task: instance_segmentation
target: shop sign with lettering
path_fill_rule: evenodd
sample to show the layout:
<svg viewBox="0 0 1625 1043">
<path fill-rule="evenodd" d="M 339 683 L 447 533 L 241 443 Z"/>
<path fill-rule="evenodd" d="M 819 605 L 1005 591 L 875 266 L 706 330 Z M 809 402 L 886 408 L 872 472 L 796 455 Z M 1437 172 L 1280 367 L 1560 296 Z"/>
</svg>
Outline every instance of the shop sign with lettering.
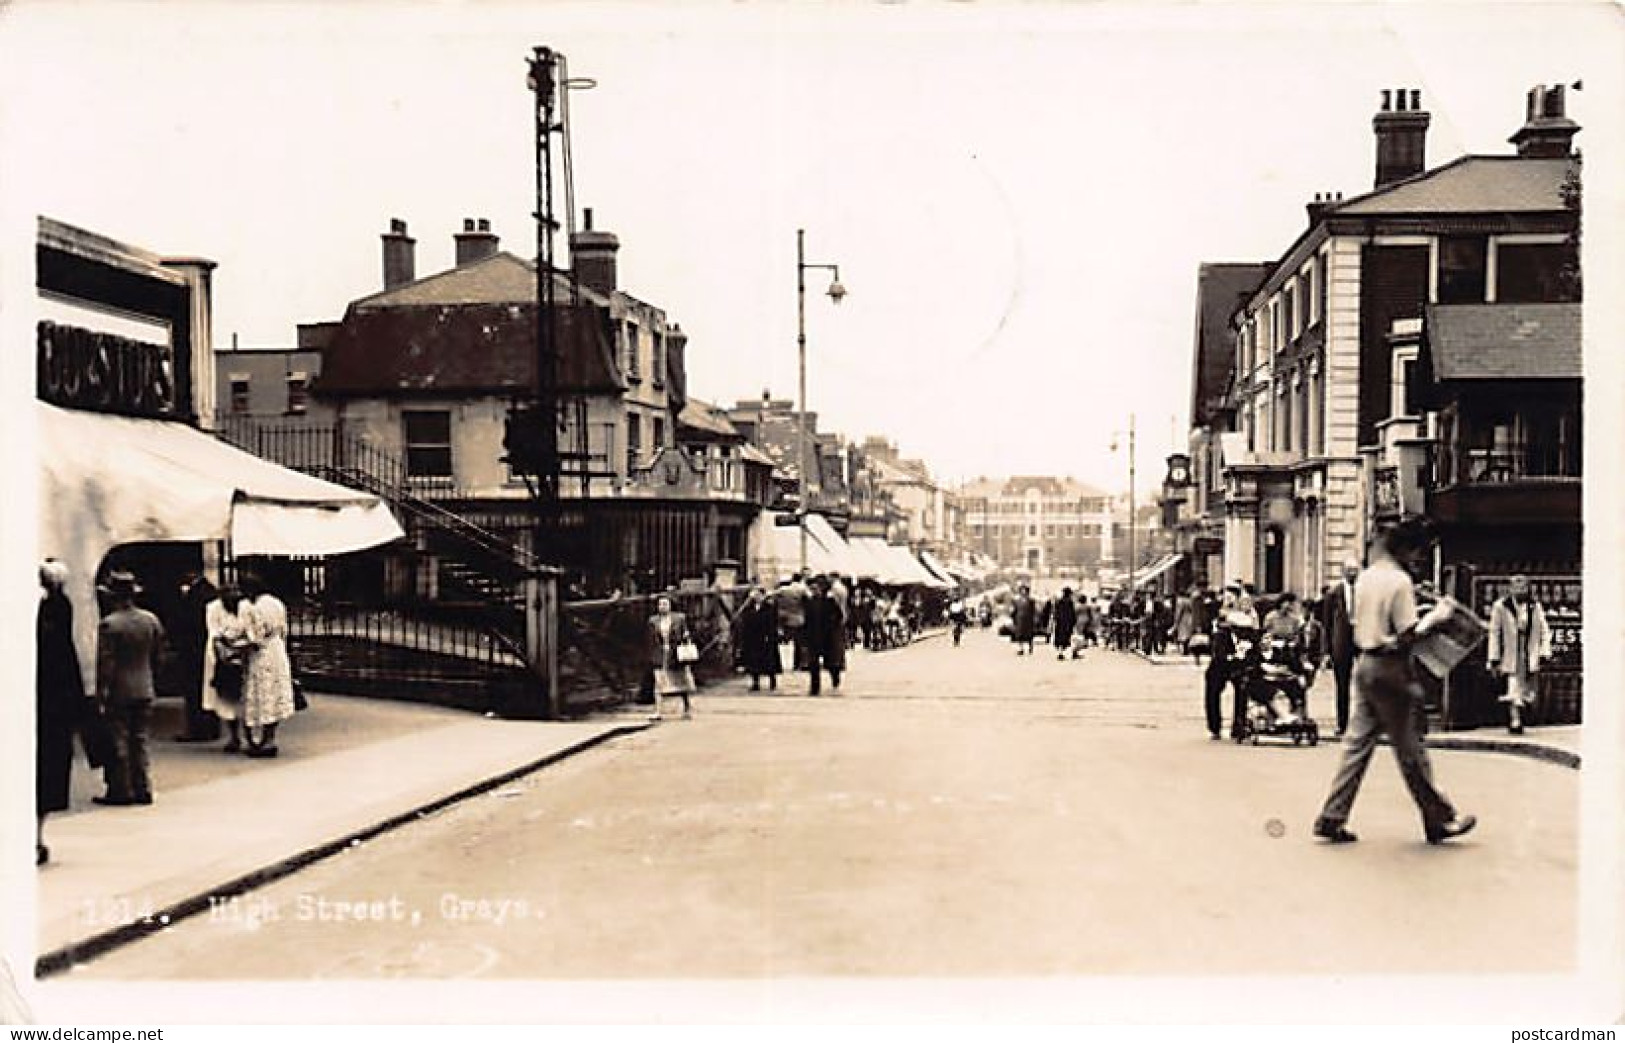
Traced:
<svg viewBox="0 0 1625 1043">
<path fill-rule="evenodd" d="M 167 419 L 175 414 L 174 356 L 168 346 L 143 342 L 115 334 L 42 320 L 37 324 L 37 394 L 40 399 L 67 408 Z"/>
<path fill-rule="evenodd" d="M 1582 605 L 1582 578 L 1575 575 L 1529 575 L 1531 596 L 1541 604 L 1551 631 L 1553 655 L 1549 665 L 1553 670 L 1577 670 L 1581 669 Z M 1494 602 L 1510 593 L 1510 575 L 1480 575 L 1473 578 L 1473 610 L 1487 622 Z"/>
</svg>

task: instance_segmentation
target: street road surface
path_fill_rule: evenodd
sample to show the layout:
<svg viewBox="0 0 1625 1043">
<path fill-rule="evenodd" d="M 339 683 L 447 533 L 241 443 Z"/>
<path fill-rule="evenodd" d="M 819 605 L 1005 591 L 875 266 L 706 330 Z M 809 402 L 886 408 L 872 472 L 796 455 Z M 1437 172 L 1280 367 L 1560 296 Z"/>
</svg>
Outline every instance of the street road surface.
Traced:
<svg viewBox="0 0 1625 1043">
<path fill-rule="evenodd" d="M 1474 835 L 1438 848 L 1426 845 L 1389 750 L 1379 750 L 1351 823 L 1362 842 L 1331 848 L 1307 834 L 1334 767 L 1337 748 L 1256 747 L 1209 742 L 1200 718 L 1200 671 L 1098 650 L 1079 663 L 1015 656 L 1009 643 L 977 629 L 956 650 L 945 636 L 887 653 L 858 653 L 840 696 L 809 699 L 799 678 L 777 696 L 745 694 L 742 681 L 701 695 L 694 721 L 669 720 L 399 830 L 79 968 L 75 979 L 660 978 L 798 976 L 966 976 L 1562 972 L 1574 963 L 1578 772 L 1515 756 L 1441 751 L 1432 756 L 1444 790 L 1482 821 Z M 1317 687 L 1322 721 L 1331 696 Z"/>
</svg>

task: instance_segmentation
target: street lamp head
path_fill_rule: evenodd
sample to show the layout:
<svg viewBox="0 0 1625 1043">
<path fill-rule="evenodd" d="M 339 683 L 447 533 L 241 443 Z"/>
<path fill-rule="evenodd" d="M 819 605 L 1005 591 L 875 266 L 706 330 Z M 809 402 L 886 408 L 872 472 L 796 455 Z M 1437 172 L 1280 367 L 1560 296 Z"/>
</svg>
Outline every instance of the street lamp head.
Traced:
<svg viewBox="0 0 1625 1043">
<path fill-rule="evenodd" d="M 847 291 L 837 277 L 831 283 L 827 291 L 826 291 L 833 303 L 839 305 L 846 295 Z"/>
</svg>

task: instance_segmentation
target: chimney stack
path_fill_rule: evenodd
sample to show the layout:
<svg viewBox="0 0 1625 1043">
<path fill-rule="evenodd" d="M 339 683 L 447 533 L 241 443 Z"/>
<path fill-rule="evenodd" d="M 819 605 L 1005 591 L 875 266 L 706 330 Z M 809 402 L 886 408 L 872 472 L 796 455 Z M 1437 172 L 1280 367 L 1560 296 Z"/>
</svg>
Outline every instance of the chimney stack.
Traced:
<svg viewBox="0 0 1625 1043">
<path fill-rule="evenodd" d="M 1420 90 L 1400 88 L 1382 90 L 1382 108 L 1372 121 L 1377 143 L 1375 187 L 1379 189 L 1423 172 L 1426 168 L 1425 155 L 1426 133 L 1432 117 L 1421 108 Z"/>
<path fill-rule="evenodd" d="M 572 265 L 581 284 L 596 292 L 608 296 L 617 290 L 617 270 L 616 255 L 619 245 L 618 239 L 613 233 L 593 231 L 593 211 L 588 207 L 584 212 L 584 229 L 572 234 L 570 242 Z"/>
<path fill-rule="evenodd" d="M 1572 155 L 1572 139 L 1581 127 L 1565 116 L 1565 89 L 1563 85 L 1537 85 L 1527 93 L 1526 123 L 1508 140 L 1516 146 L 1519 157 L 1532 158 L 1562 158 Z"/>
<path fill-rule="evenodd" d="M 1325 192 L 1323 193 L 1317 192 L 1313 200 L 1305 205 L 1310 225 L 1312 227 L 1319 223 L 1326 210 L 1342 202 L 1342 193 Z"/>
<path fill-rule="evenodd" d="M 408 235 L 406 221 L 393 217 L 390 222 L 390 231 L 382 235 L 383 282 L 386 290 L 415 281 L 415 240 Z"/>
<path fill-rule="evenodd" d="M 498 251 L 499 237 L 491 232 L 489 220 L 484 218 L 477 219 L 465 218 L 463 224 L 463 230 L 455 235 L 455 248 L 456 266 L 460 267 L 492 256 Z"/>
</svg>

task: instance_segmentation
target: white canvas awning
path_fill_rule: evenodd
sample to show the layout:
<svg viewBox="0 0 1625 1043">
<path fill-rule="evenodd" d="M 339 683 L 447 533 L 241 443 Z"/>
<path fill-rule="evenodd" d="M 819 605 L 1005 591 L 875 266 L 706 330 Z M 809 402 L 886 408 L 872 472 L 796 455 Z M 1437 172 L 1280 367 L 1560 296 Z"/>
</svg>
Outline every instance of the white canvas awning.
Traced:
<svg viewBox="0 0 1625 1043">
<path fill-rule="evenodd" d="M 941 581 L 945 589 L 954 587 L 958 585 L 956 578 L 951 574 L 950 569 L 928 550 L 921 550 L 919 557 L 922 564 Z"/>
<path fill-rule="evenodd" d="M 1182 559 L 1183 555 L 1178 553 L 1172 553 L 1164 556 L 1144 570 L 1136 570 L 1134 576 L 1134 586 L 1138 587 L 1146 584 L 1154 580 Z"/>
<path fill-rule="evenodd" d="M 230 539 L 234 554 L 323 555 L 349 552 L 397 540 L 405 534 L 391 512 L 376 496 L 296 472 L 230 446 L 184 423 L 68 410 L 38 402 L 40 507 L 39 554 L 61 560 L 70 570 L 68 593 L 74 605 L 76 638 L 82 656 L 93 646 L 96 623 L 94 576 L 109 549 L 131 542 L 199 542 Z"/>
</svg>

